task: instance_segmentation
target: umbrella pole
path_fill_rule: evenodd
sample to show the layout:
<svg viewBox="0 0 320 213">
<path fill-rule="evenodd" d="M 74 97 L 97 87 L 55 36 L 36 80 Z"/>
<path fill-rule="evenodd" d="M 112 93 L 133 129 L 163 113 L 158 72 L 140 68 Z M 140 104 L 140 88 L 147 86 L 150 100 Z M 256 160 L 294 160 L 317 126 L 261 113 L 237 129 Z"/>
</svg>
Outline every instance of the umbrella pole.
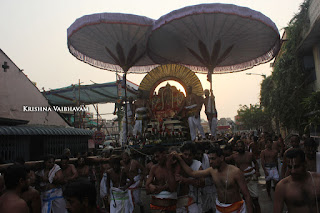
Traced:
<svg viewBox="0 0 320 213">
<path fill-rule="evenodd" d="M 210 84 L 210 91 L 212 95 L 212 76 L 214 68 L 215 67 L 208 67 L 208 73 L 209 77 L 208 75 L 210 82 L 209 80 Z"/>
<path fill-rule="evenodd" d="M 128 138 L 128 121 L 127 106 L 127 82 L 126 80 L 127 70 L 124 70 L 123 81 L 124 79 L 125 85 L 125 89 L 124 87 L 125 91 L 125 112 L 126 128 L 126 135 L 125 133 L 126 140 L 125 140 L 128 146 L 129 143 Z"/>
<path fill-rule="evenodd" d="M 212 94 L 212 73 L 210 73 L 210 91 Z"/>
</svg>

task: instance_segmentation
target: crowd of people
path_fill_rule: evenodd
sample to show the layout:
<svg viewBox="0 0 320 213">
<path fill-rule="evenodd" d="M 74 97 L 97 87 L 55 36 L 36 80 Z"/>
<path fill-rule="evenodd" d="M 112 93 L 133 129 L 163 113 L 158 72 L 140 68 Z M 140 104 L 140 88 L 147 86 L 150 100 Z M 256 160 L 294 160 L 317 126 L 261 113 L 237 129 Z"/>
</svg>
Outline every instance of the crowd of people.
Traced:
<svg viewBox="0 0 320 213">
<path fill-rule="evenodd" d="M 55 213 L 66 212 L 92 212 L 131 213 L 135 209 L 144 212 L 210 213 L 217 212 L 262 212 L 259 201 L 259 191 L 258 180 L 260 176 L 265 175 L 267 194 L 273 202 L 274 213 L 282 213 L 285 207 L 289 212 L 319 212 L 320 190 L 320 174 L 316 173 L 316 153 L 318 145 L 314 139 L 306 137 L 301 139 L 296 135 L 292 135 L 286 143 L 280 135 L 276 137 L 265 132 L 257 136 L 251 133 L 246 133 L 225 137 L 210 143 L 202 143 L 186 142 L 180 147 L 166 147 L 158 144 L 152 148 L 138 151 L 130 149 L 110 152 L 100 157 L 89 157 L 83 154 L 74 160 L 67 151 L 58 160 L 52 155 L 46 156 L 41 164 L 29 162 L 25 163 L 23 159 L 18 159 L 11 165 L 6 165 L 0 168 L 3 173 L 0 177 L 0 213 L 31 212 Z M 141 199 L 141 188 L 145 188 L 147 195 L 150 199 L 150 203 Z M 144 208 L 149 204 L 148 210 Z"/>
</svg>

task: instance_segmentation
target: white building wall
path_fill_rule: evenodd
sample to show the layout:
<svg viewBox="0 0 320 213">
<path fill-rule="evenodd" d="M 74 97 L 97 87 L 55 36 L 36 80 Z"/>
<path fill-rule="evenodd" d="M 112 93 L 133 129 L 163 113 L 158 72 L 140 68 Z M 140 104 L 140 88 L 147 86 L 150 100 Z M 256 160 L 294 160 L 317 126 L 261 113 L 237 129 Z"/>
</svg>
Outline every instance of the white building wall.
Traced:
<svg viewBox="0 0 320 213">
<path fill-rule="evenodd" d="M 24 106 L 43 107 L 47 107 L 49 106 L 48 102 L 38 89 L 18 67 L 11 61 L 9 57 L 4 54 L 0 48 L 0 113 L 0 117 L 4 118 L 24 120 L 29 120 L 28 124 L 35 125 L 44 125 L 65 126 L 69 126 L 55 111 L 43 112 L 24 112 L 23 109 Z M 9 68 L 5 73 L 2 67 L 3 63 L 7 61 Z M 46 75 L 43 72 L 42 75 Z"/>
</svg>

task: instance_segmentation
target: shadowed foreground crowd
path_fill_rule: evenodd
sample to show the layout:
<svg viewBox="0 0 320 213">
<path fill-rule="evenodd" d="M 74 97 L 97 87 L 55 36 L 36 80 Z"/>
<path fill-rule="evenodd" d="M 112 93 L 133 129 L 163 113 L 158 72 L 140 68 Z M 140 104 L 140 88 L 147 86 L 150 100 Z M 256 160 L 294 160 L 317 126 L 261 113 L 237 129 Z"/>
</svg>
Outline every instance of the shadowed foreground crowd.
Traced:
<svg viewBox="0 0 320 213">
<path fill-rule="evenodd" d="M 261 212 L 258 194 L 258 180 L 261 171 L 265 177 L 268 196 L 273 200 L 274 213 L 283 212 L 284 208 L 291 212 L 319 212 L 320 190 L 320 176 L 316 171 L 316 153 L 318 145 L 312 138 L 304 138 L 300 140 L 299 136 L 294 135 L 289 138 L 287 145 L 281 137 L 273 137 L 267 133 L 262 133 L 259 137 L 246 133 L 237 136 L 221 139 L 213 143 L 185 143 L 180 147 L 165 147 L 158 145 L 139 154 L 131 149 L 125 150 L 120 153 L 110 151 L 99 157 L 80 156 L 74 160 L 67 151 L 60 160 L 56 160 L 55 156 L 49 155 L 43 159 L 43 163 L 35 162 L 25 162 L 21 159 L 17 159 L 13 165 L 0 165 L 1 174 L 0 179 L 0 213 L 18 213 L 33 212 L 54 213 L 67 212 L 94 212 L 131 213 L 135 209 L 144 212 L 210 213 L 217 212 Z M 144 209 L 145 201 L 141 200 L 140 194 L 143 187 L 150 197 L 149 210 Z M 271 193 L 274 188 L 275 192 Z"/>
</svg>

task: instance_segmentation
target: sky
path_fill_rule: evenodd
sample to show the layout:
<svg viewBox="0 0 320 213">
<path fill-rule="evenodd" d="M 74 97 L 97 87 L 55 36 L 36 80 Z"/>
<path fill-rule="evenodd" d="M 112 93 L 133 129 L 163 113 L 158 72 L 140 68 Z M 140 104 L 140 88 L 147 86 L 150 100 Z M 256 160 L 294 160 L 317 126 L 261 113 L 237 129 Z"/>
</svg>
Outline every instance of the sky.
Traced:
<svg viewBox="0 0 320 213">
<path fill-rule="evenodd" d="M 68 86 L 79 82 L 83 84 L 102 83 L 115 81 L 116 77 L 114 72 L 98 69 L 76 59 L 69 51 L 67 45 L 67 29 L 77 18 L 94 13 L 111 12 L 127 13 L 145 16 L 156 19 L 174 10 L 187 6 L 205 3 L 226 3 L 244 6 L 262 13 L 270 18 L 277 26 L 281 36 L 284 28 L 298 11 L 303 0 L 230 0 L 210 1 L 188 0 L 84 0 L 57 0 L 53 1 L 45 0 L 0 0 L 1 6 L 0 18 L 1 22 L 0 47 L 17 66 L 29 77 L 31 81 L 36 82 L 38 88 L 48 90 Z M 216 99 L 216 104 L 218 112 L 218 118 L 227 117 L 233 119 L 241 105 L 259 104 L 260 85 L 263 79 L 262 74 L 269 76 L 272 70 L 269 63 L 267 63 L 242 72 L 216 75 L 213 76 L 213 89 Z M 113 104 L 99 105 L 99 110 L 103 118 L 110 119 L 114 118 L 112 114 L 114 108 Z M 146 74 L 129 74 L 127 78 L 138 85 Z M 209 83 L 204 74 L 197 74 L 204 89 L 209 89 Z M 249 76 L 245 73 L 255 73 Z M 201 116 L 205 118 L 203 110 Z"/>
</svg>

